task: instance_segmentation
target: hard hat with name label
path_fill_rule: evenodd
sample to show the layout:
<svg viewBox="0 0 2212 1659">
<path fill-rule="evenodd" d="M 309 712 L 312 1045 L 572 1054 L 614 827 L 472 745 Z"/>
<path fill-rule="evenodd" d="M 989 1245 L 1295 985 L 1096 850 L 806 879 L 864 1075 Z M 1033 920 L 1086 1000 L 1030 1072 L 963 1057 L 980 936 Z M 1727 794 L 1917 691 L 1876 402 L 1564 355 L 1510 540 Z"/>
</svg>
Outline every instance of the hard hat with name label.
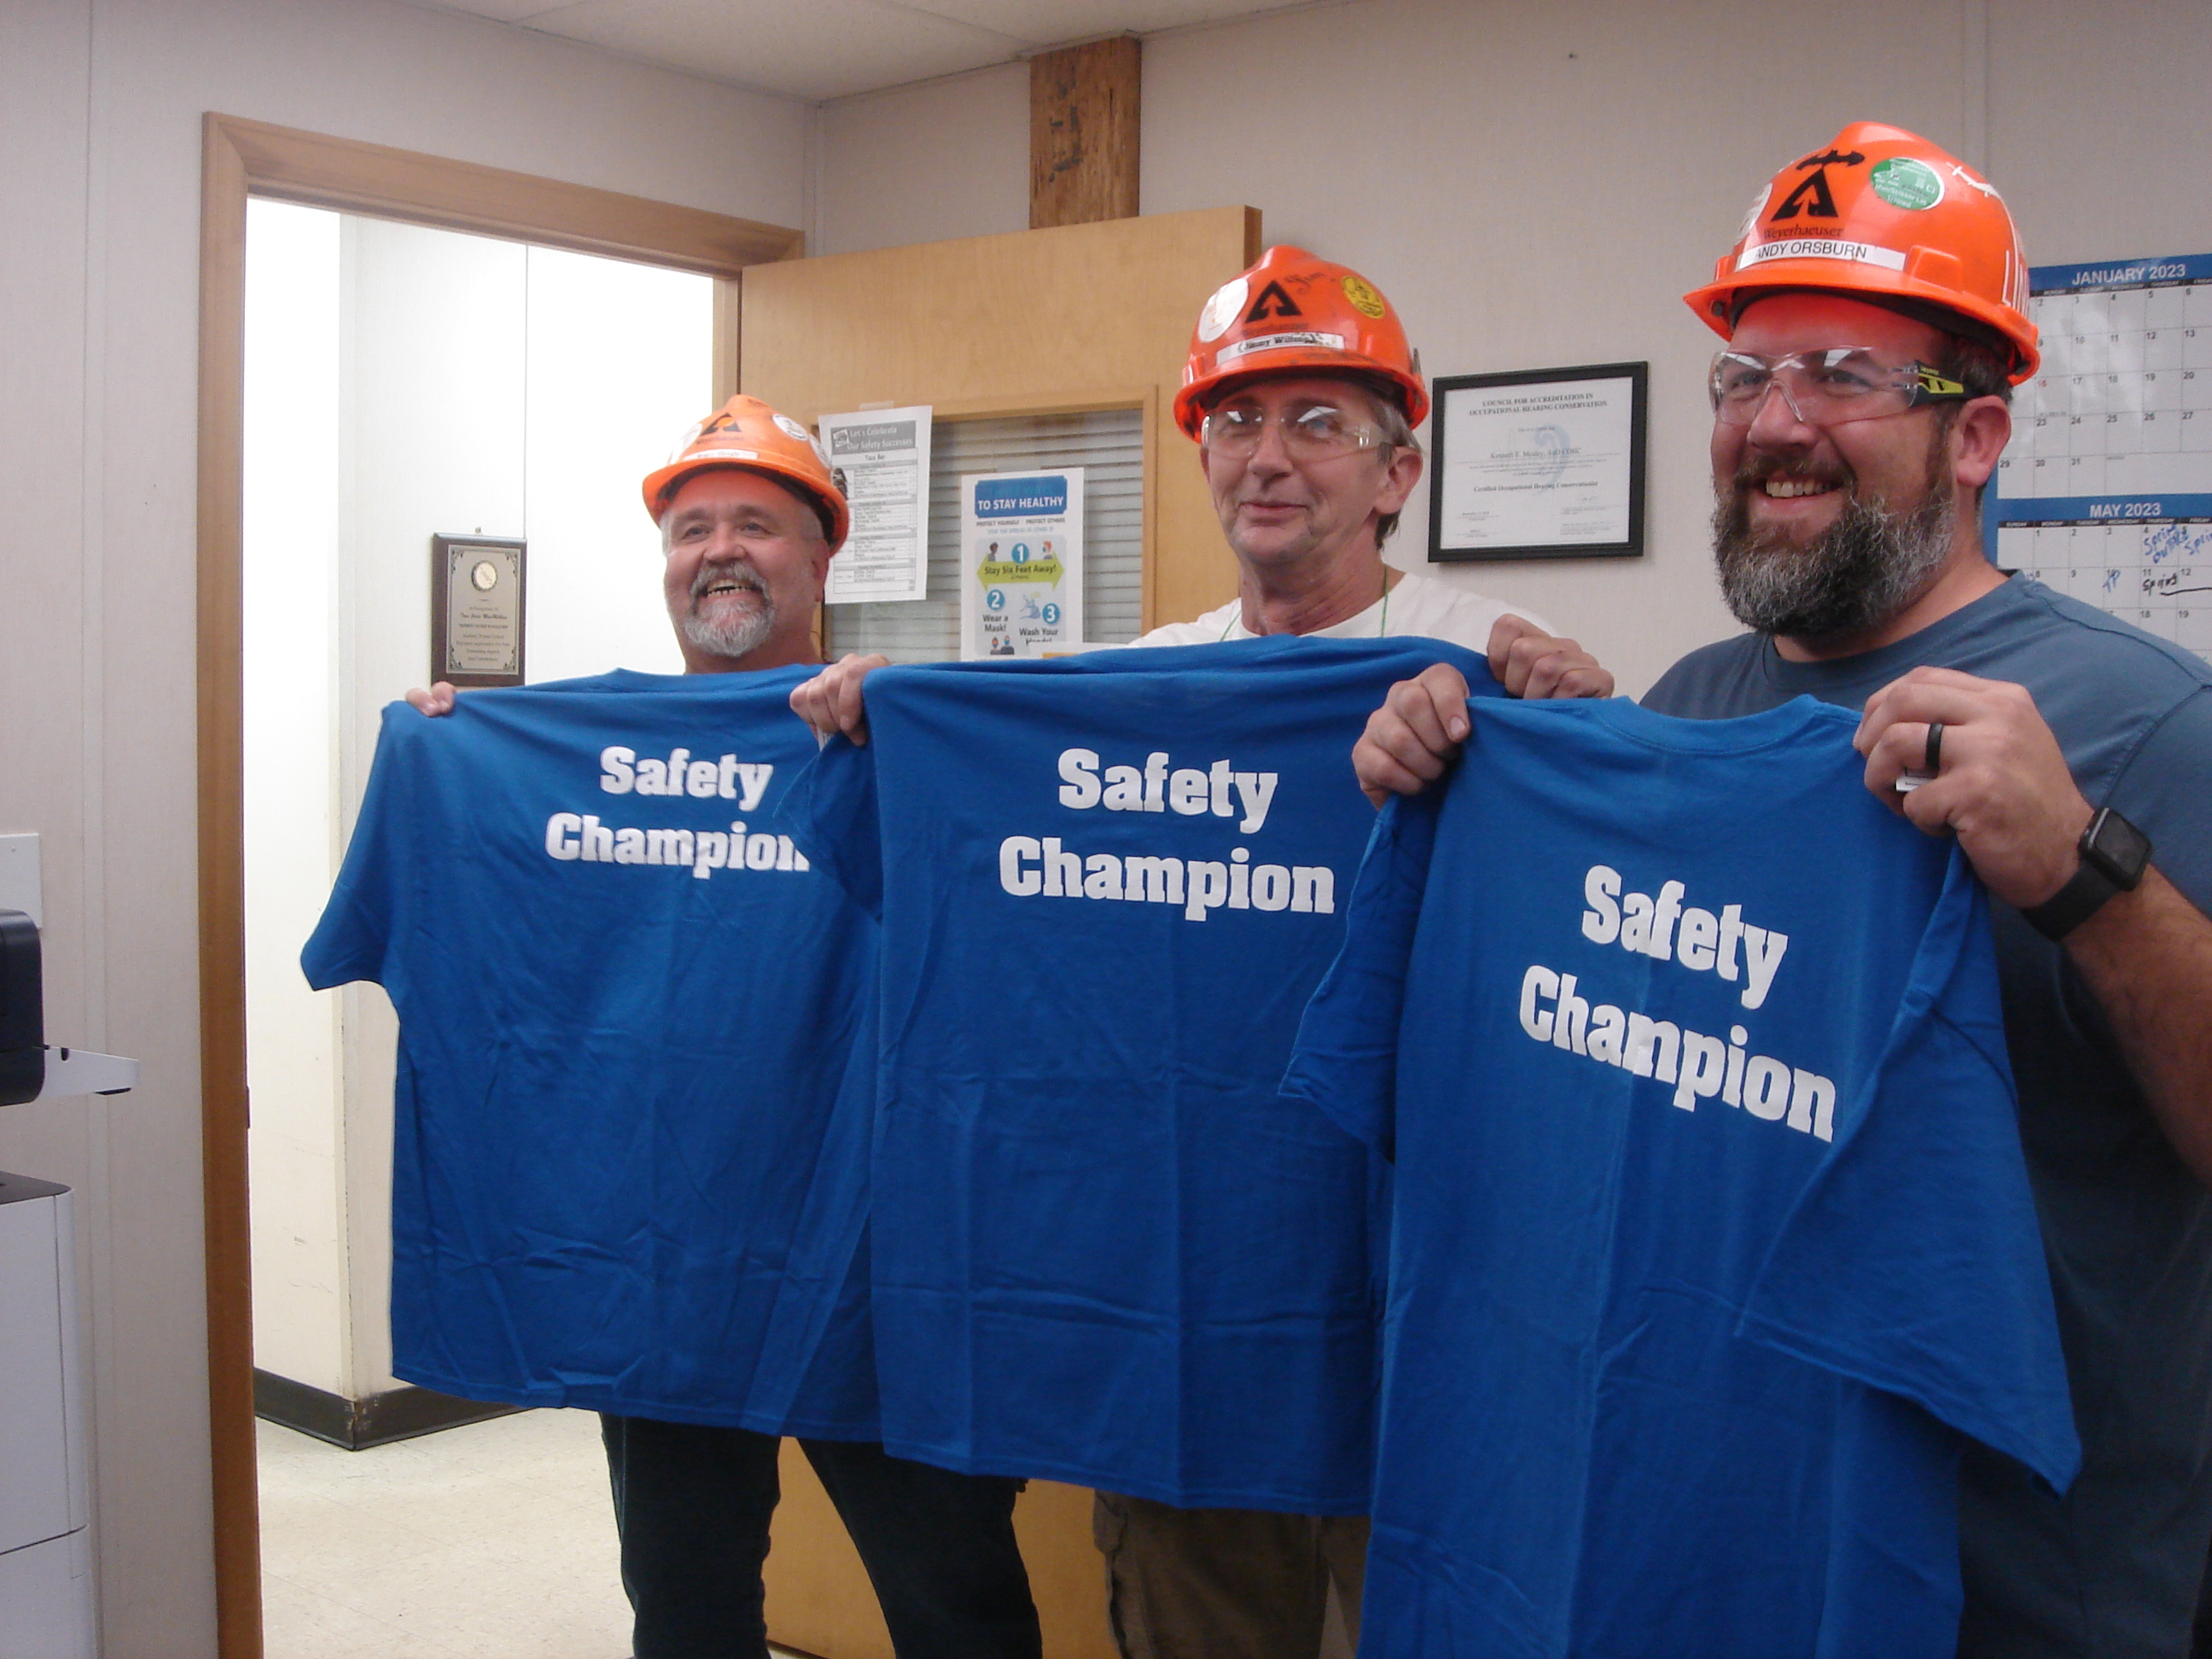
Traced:
<svg viewBox="0 0 2212 1659">
<path fill-rule="evenodd" d="M 1898 309 L 1960 331 L 2009 352 L 2009 377 L 2015 385 L 2033 375 L 2039 361 L 2037 328 L 2027 315 L 2028 272 L 2016 227 L 1996 189 L 1958 160 L 1912 132 L 1870 122 L 1847 125 L 1828 145 L 1784 167 L 1757 198 L 1733 248 L 1717 264 L 1713 282 L 1684 296 L 1714 331 L 1729 337 L 1744 306 L 1764 293 L 1793 289 L 1832 292 Z"/>
<path fill-rule="evenodd" d="M 682 483 L 697 473 L 718 467 L 735 467 L 762 472 L 795 488 L 818 506 L 832 552 L 841 546 L 849 532 L 850 518 L 842 477 L 830 464 L 819 442 L 799 423 L 755 398 L 740 393 L 680 439 L 666 464 L 645 477 L 641 492 L 649 514 L 657 526 Z"/>
<path fill-rule="evenodd" d="M 1179 428 L 1196 440 L 1212 394 L 1234 382 L 1262 375 L 1311 374 L 1346 374 L 1376 382 L 1397 395 L 1410 423 L 1419 424 L 1430 403 L 1418 362 L 1395 311 L 1378 289 L 1348 268 L 1291 246 L 1271 246 L 1255 265 L 1217 289 L 1198 317 L 1174 413 Z"/>
</svg>

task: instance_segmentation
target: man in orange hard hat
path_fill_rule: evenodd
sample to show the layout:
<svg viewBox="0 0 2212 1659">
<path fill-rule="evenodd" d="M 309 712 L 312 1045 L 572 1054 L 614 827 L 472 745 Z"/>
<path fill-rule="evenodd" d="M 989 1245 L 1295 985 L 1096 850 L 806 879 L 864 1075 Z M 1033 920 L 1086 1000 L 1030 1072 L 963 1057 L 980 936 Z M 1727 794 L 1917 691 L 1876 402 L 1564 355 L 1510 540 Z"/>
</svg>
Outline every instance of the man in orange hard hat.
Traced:
<svg viewBox="0 0 2212 1659">
<path fill-rule="evenodd" d="M 1962 1654 L 1978 1659 L 2172 1659 L 2187 1652 L 2212 1520 L 2212 670 L 2190 654 L 1989 561 L 1977 507 L 2010 432 L 2009 393 L 2039 362 L 2020 240 L 1998 191 L 1971 167 L 1908 131 L 1860 123 L 1785 167 L 1762 192 L 1711 282 L 1685 297 L 1726 344 L 1711 368 L 1716 549 L 1723 593 L 1751 633 L 1692 653 L 1660 679 L 1645 704 L 1694 719 L 1753 714 L 1802 694 L 1864 711 L 1856 739 L 1875 795 L 1929 833 L 1954 836 L 1992 895 L 2008 1046 L 2085 1461 L 2063 1499 L 2003 1455 L 1969 1446 L 1961 1478 Z M 1394 689 L 1354 756 L 1370 795 L 1413 792 L 1440 774 L 1466 731 L 1462 685 L 1442 665 Z"/>
<path fill-rule="evenodd" d="M 1381 552 L 1421 476 L 1424 459 L 1414 429 L 1428 412 L 1429 395 L 1401 322 L 1383 294 L 1354 270 L 1295 247 L 1277 246 L 1212 294 L 1196 319 L 1174 416 L 1198 453 L 1239 577 L 1237 596 L 1193 620 L 1154 628 L 1137 646 L 1206 644 L 1267 635 L 1355 639 L 1425 635 L 1483 653 L 1510 693 L 1530 697 L 1609 696 L 1613 679 L 1589 655 L 1541 623 L 1455 584 L 1386 566 Z M 1366 1543 L 1366 1520 L 1231 1509 L 1182 1509 L 1152 1500 L 1100 1492 L 1094 1531 L 1108 1565 L 1114 1629 L 1125 1659 L 1312 1659 L 1321 1647 L 1330 1588 L 1356 1637 Z M 884 658 L 851 656 L 793 693 L 793 706 L 818 731 L 866 740 L 863 680 Z"/>
<path fill-rule="evenodd" d="M 759 672 L 819 660 L 811 629 L 830 564 L 851 524 L 843 484 L 805 426 L 742 394 L 684 436 L 670 460 L 643 479 L 644 505 L 663 534 L 665 598 L 688 674 Z M 745 1429 L 602 1413 L 619 1537 L 623 1582 L 635 1607 L 636 1659 L 757 1659 L 766 1652 L 760 1569 L 778 1496 L 778 1437 Z M 888 1455 L 879 1443 L 803 1437 L 799 1443 L 847 1526 L 876 1589 L 899 1659 L 1039 1659 L 1041 1632 L 1011 1519 L 1019 1481 L 963 1474 Z M 425 714 L 450 712 L 454 690 L 445 683 L 408 696 Z"/>
</svg>

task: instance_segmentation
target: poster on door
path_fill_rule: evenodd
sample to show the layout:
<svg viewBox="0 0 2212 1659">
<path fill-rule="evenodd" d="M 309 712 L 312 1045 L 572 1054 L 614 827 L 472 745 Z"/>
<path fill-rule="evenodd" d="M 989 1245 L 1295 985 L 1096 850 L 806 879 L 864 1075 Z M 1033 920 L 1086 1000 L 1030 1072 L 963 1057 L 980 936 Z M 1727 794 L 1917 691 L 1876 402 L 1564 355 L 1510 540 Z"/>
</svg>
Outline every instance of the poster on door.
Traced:
<svg viewBox="0 0 2212 1659">
<path fill-rule="evenodd" d="M 824 600 L 830 604 L 918 601 L 927 597 L 928 495 L 932 428 L 929 405 L 823 416 L 818 427 L 832 465 L 842 472 L 851 514 L 851 534 L 829 570 Z"/>
<path fill-rule="evenodd" d="M 1082 578 L 1083 468 L 963 476 L 961 482 L 963 568 L 962 659 L 1030 658 L 1063 650 L 1083 639 Z"/>
</svg>

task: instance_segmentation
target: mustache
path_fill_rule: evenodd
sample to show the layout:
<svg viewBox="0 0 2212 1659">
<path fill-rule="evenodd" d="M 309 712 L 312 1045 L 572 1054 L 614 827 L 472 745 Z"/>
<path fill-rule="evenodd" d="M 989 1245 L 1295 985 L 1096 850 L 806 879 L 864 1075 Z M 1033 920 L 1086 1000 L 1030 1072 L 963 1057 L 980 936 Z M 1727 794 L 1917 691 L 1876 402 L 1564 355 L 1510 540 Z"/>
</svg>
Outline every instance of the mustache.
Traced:
<svg viewBox="0 0 2212 1659">
<path fill-rule="evenodd" d="M 702 565 L 690 585 L 690 597 L 696 601 L 715 586 L 728 584 L 766 596 L 767 583 L 749 564 L 740 561 L 727 560 Z"/>
<path fill-rule="evenodd" d="M 1738 489 L 1761 485 L 1770 477 L 1784 476 L 1850 489 L 1856 486 L 1856 474 L 1843 463 L 1819 464 L 1790 461 L 1779 456 L 1753 453 L 1740 463 L 1730 482 Z"/>
</svg>

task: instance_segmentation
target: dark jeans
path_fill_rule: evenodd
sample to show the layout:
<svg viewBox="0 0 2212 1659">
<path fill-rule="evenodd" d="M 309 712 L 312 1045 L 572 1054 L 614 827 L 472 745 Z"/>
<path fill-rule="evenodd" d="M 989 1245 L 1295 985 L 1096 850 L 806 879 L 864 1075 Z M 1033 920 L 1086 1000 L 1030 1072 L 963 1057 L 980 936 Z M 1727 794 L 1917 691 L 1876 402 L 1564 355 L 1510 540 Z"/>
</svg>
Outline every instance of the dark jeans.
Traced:
<svg viewBox="0 0 2212 1659">
<path fill-rule="evenodd" d="M 769 1551 L 769 1521 L 780 1495 L 777 1438 L 749 1431 L 602 1414 L 625 1588 L 633 1606 L 635 1659 L 766 1659 L 762 1565 Z M 802 1440 L 800 1443 L 856 1545 L 879 1601 L 898 1659 L 1042 1659 L 1040 1628 L 1011 1521 L 1018 1481 L 963 1475 L 888 1455 L 878 1443 Z"/>
</svg>

